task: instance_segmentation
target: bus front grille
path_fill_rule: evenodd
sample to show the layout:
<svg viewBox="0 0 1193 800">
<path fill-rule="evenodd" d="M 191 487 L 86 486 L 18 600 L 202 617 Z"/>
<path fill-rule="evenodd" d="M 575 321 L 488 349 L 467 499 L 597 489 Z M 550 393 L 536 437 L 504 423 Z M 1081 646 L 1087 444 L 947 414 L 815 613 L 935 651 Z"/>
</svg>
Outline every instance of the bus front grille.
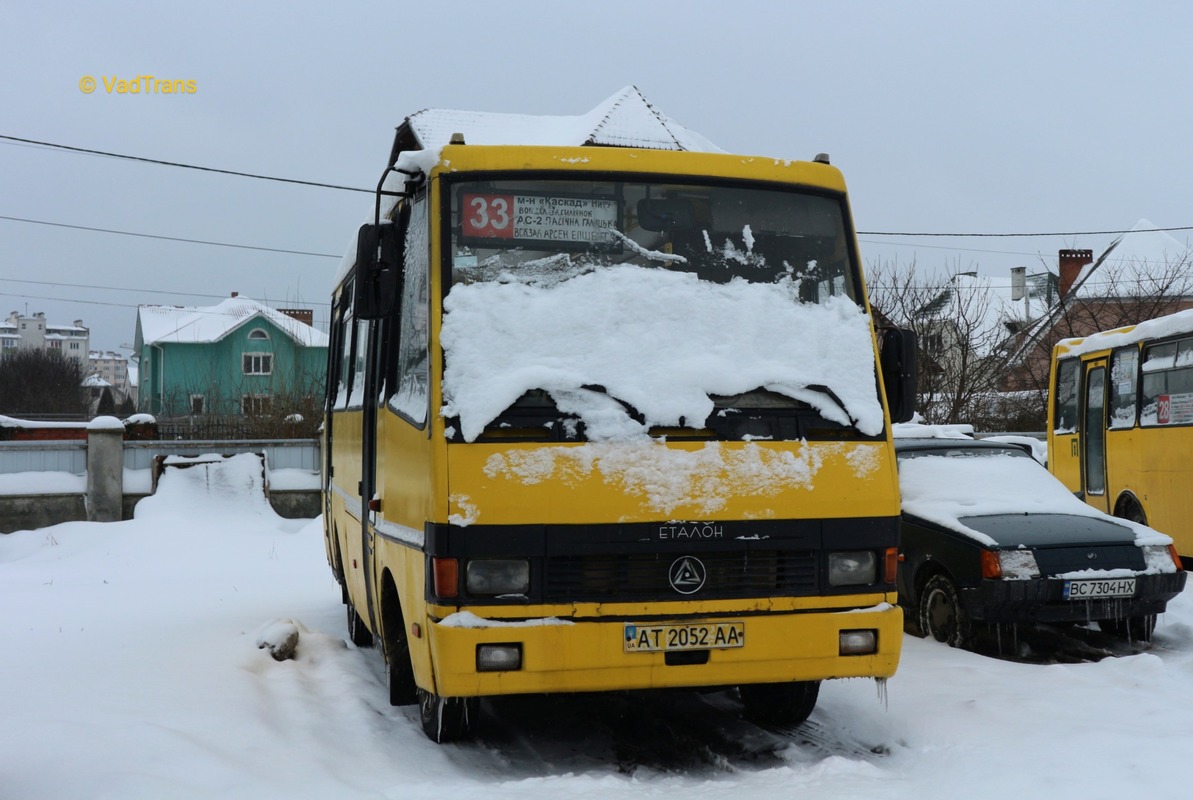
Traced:
<svg viewBox="0 0 1193 800">
<path fill-rule="evenodd" d="M 546 561 L 545 600 L 549 602 L 628 601 L 795 596 L 816 594 L 819 588 L 815 553 L 811 551 L 769 551 L 707 552 L 683 556 L 655 553 L 596 554 L 553 556 Z M 698 560 L 697 575 L 702 568 L 704 575 L 703 584 L 693 591 L 694 582 L 681 583 L 682 592 L 673 586 L 671 579 L 672 567 L 685 558 Z"/>
</svg>

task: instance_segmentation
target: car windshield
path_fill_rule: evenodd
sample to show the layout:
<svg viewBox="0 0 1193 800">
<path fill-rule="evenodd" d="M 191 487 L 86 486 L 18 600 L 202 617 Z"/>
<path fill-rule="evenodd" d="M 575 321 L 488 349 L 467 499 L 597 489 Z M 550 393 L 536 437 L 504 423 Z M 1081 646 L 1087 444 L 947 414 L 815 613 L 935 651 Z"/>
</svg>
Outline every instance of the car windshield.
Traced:
<svg viewBox="0 0 1193 800">
<path fill-rule="evenodd" d="M 927 457 L 966 458 L 1017 457 L 1030 458 L 1026 451 L 1017 447 L 1000 447 L 1002 448 L 953 446 L 942 445 L 928 449 L 914 449 L 898 451 L 897 456 L 900 461 L 908 459 Z"/>
</svg>

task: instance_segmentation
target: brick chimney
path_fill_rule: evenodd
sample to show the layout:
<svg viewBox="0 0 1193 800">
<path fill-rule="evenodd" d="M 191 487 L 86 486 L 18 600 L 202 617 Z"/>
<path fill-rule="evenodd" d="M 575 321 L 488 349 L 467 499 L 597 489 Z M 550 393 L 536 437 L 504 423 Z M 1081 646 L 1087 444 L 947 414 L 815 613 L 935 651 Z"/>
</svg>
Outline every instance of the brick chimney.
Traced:
<svg viewBox="0 0 1193 800">
<path fill-rule="evenodd" d="M 313 327 L 313 309 L 277 309 L 278 312 L 292 318 L 305 324 Z"/>
<path fill-rule="evenodd" d="M 1062 299 L 1066 297 L 1084 266 L 1093 262 L 1093 251 L 1089 249 L 1061 249 L 1058 254 L 1059 260 L 1059 294 Z"/>
</svg>

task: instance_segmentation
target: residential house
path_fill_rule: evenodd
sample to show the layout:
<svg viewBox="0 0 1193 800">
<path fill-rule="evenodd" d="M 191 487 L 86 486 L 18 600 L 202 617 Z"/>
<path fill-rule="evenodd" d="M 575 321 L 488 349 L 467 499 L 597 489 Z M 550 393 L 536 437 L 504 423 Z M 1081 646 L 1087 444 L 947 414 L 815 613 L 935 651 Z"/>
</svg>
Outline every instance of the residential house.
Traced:
<svg viewBox="0 0 1193 800">
<path fill-rule="evenodd" d="M 1059 339 L 1085 336 L 1098 331 L 1136 323 L 1193 307 L 1193 250 L 1146 220 L 1140 220 L 1129 232 L 1120 236 L 1095 260 L 1092 249 L 1062 249 L 1058 256 L 1057 296 L 1053 304 L 1040 306 L 1038 313 L 1008 345 L 1009 367 L 1004 382 L 1004 389 L 1036 391 L 1043 402 L 1047 395 L 1048 367 L 1053 346 Z"/>
<path fill-rule="evenodd" d="M 969 272 L 954 275 L 934 294 L 918 298 L 925 301 L 909 310 L 908 322 L 919 336 L 918 411 L 929 422 L 960 421 L 976 422 L 987 413 L 1001 373 L 1003 346 L 1010 332 L 1020 324 L 1019 311 L 1007 282 Z"/>
<path fill-rule="evenodd" d="M 302 398 L 322 398 L 326 369 L 328 336 L 313 327 L 311 310 L 279 310 L 233 293 L 232 297 L 212 307 L 139 306 L 135 342 L 139 371 L 138 410 L 163 417 L 194 415 L 227 415 L 262 416 L 287 412 Z"/>
<path fill-rule="evenodd" d="M 18 348 L 33 348 L 59 351 L 64 355 L 79 362 L 86 373 L 89 348 L 89 329 L 83 325 L 82 320 L 76 320 L 70 325 L 48 323 L 44 312 L 37 312 L 31 316 L 23 315 L 16 311 L 12 311 L 5 322 L 0 325 L 0 353 L 10 352 Z"/>
<path fill-rule="evenodd" d="M 91 350 L 89 354 L 89 373 L 98 378 L 110 389 L 114 401 L 118 406 L 126 399 L 131 400 L 135 408 L 136 402 L 136 387 L 132 380 L 129 359 L 125 354 L 113 351 L 101 351 Z"/>
</svg>

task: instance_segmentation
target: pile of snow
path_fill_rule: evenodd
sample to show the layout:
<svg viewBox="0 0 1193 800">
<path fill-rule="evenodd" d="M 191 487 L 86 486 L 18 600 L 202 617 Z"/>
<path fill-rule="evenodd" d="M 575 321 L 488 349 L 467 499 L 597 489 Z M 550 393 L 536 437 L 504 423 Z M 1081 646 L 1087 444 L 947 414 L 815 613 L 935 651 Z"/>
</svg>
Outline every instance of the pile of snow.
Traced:
<svg viewBox="0 0 1193 800">
<path fill-rule="evenodd" d="M 445 353 L 444 416 L 459 416 L 463 437 L 469 441 L 527 390 L 545 389 L 563 410 L 584 420 L 591 440 L 636 438 L 652 425 L 700 427 L 714 410 L 710 395 L 735 395 L 762 387 L 810 403 L 826 417 L 874 435 L 882 430 L 883 416 L 875 388 L 874 357 L 868 316 L 851 300 L 837 296 L 819 305 L 798 303 L 791 280 L 767 285 L 736 279 L 724 285 L 700 281 L 695 274 L 625 265 L 600 269 L 556 283 L 485 282 L 455 285 L 446 298 L 441 340 Z M 636 423 L 616 399 L 629 403 L 645 417 L 646 426 Z M 844 405 L 844 409 L 825 394 L 805 388 L 817 385 L 829 386 Z M 607 393 L 581 387 L 603 386 Z"/>
<path fill-rule="evenodd" d="M 899 800 L 958 797 L 1001 800 L 1017 792 L 1050 797 L 1181 796 L 1188 782 L 1179 768 L 1190 747 L 1188 709 L 1172 699 L 1193 695 L 1193 603 L 1187 593 L 1169 603 L 1150 653 L 1083 664 L 1032 665 L 1000 661 L 909 637 L 883 703 L 870 681 L 826 681 L 811 721 L 824 731 L 854 734 L 890 751 L 889 755 L 826 755 L 797 743 L 755 766 L 699 763 L 675 772 L 606 755 L 609 741 L 580 718 L 564 730 L 551 759 L 535 758 L 515 734 L 500 744 L 433 745 L 422 733 L 415 709 L 389 707 L 378 653 L 346 644 L 341 595 L 326 564 L 319 521 L 285 521 L 256 504 L 252 470 L 236 461 L 212 488 L 172 468 L 136 519 L 120 523 L 72 523 L 0 537 L 0 730 L 0 795 L 7 800 L 54 798 L 224 798 L 306 800 L 373 798 L 492 800 L 578 798 L 790 798 L 794 796 Z M 293 659 L 274 661 L 269 649 L 298 633 Z M 645 727 L 654 704 L 637 706 Z"/>
</svg>

